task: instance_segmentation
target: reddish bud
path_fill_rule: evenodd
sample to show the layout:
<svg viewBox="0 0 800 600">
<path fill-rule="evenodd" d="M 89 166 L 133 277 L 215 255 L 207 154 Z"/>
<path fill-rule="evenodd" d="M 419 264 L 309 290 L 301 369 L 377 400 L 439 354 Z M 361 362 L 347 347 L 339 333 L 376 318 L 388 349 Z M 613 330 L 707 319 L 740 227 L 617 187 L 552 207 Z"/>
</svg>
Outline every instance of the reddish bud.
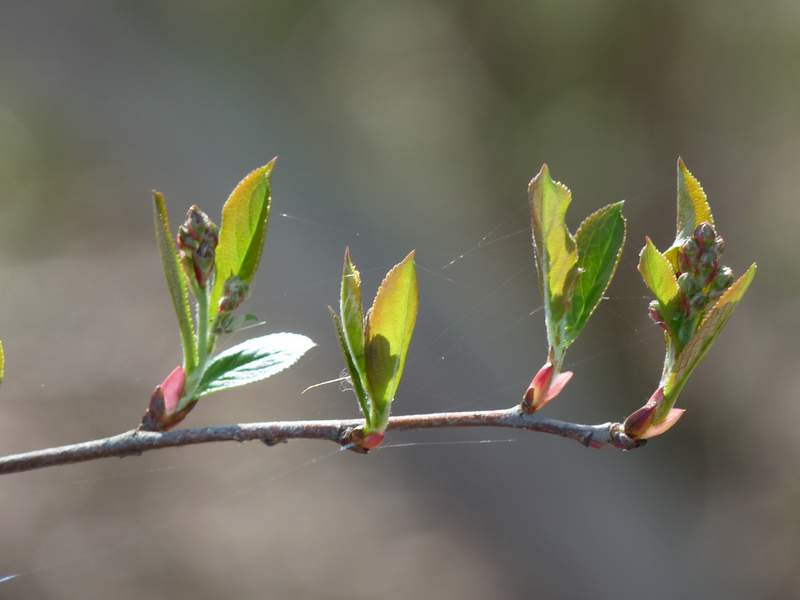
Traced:
<svg viewBox="0 0 800 600">
<path fill-rule="evenodd" d="M 360 446 L 366 450 L 371 450 L 379 446 L 383 441 L 385 436 L 382 432 L 380 433 L 374 433 L 369 435 L 365 438 Z"/>
<path fill-rule="evenodd" d="M 172 371 L 161 384 L 156 387 L 151 397 L 148 409 L 142 419 L 142 428 L 151 431 L 165 431 L 182 421 L 191 408 L 191 404 L 178 412 L 178 408 L 183 392 L 186 378 L 184 369 L 179 366 Z"/>
<path fill-rule="evenodd" d="M 664 420 L 660 423 L 656 425 L 651 425 L 643 434 L 639 436 L 639 439 L 649 439 L 661 435 L 673 427 L 683 415 L 685 413 L 685 409 L 678 409 L 672 408 L 668 413 Z"/>
<path fill-rule="evenodd" d="M 634 439 L 648 439 L 666 433 L 682 416 L 686 409 L 670 409 L 664 419 L 659 423 L 653 425 L 653 420 L 658 409 L 664 403 L 663 387 L 659 387 L 643 407 L 639 408 L 625 419 L 624 428 L 625 434 Z"/>
<path fill-rule="evenodd" d="M 561 392 L 573 376 L 573 372 L 569 371 L 561 373 L 556 373 L 552 363 L 547 362 L 535 375 L 525 393 L 522 404 L 524 410 L 529 413 L 535 412 L 541 409 Z"/>
</svg>

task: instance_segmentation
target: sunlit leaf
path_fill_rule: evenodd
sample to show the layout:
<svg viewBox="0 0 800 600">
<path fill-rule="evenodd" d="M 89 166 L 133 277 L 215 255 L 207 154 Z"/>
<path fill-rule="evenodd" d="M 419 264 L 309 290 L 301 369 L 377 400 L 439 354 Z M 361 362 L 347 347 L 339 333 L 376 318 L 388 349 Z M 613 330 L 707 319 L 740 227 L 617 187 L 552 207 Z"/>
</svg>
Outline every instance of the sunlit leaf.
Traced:
<svg viewBox="0 0 800 600">
<path fill-rule="evenodd" d="M 745 273 L 726 290 L 716 303 L 706 314 L 697 330 L 679 354 L 665 389 L 665 396 L 669 399 L 665 406 L 665 411 L 673 406 L 676 399 L 691 374 L 704 357 L 723 329 L 734 310 L 748 289 L 755 275 L 757 268 L 755 262 Z M 658 415 L 654 421 L 659 422 L 662 415 Z"/>
<path fill-rule="evenodd" d="M 677 238 L 685 238 L 691 237 L 696 227 L 703 222 L 707 222 L 713 225 L 714 221 L 706 195 L 699 182 L 688 169 L 682 159 L 678 157 L 677 170 L 678 189 L 677 208 Z"/>
<path fill-rule="evenodd" d="M 236 275 L 249 284 L 252 280 L 258 267 L 267 231 L 271 203 L 270 188 L 270 179 L 275 159 L 268 164 L 253 171 L 243 178 L 233 191 L 223 206 L 218 245 L 216 249 L 216 276 L 211 296 L 209 319 L 212 324 L 216 316 L 219 300 L 222 296 L 224 283 L 231 275 Z"/>
<path fill-rule="evenodd" d="M 5 364 L 5 358 L 4 347 L 2 341 L 0 341 L 0 382 L 1 384 L 4 378 Z"/>
<path fill-rule="evenodd" d="M 626 223 L 622 213 L 623 201 L 599 209 L 583 221 L 576 233 L 579 273 L 573 296 L 569 314 L 570 338 L 574 340 L 583 328 L 602 298 L 613 277 L 621 256 L 626 234 Z"/>
<path fill-rule="evenodd" d="M 577 275 L 578 254 L 575 241 L 565 225 L 566 212 L 571 200 L 571 193 L 567 187 L 551 178 L 546 163 L 531 181 L 528 188 L 535 255 L 540 284 L 545 303 L 548 320 L 552 322 L 561 318 L 565 305 L 565 297 Z M 551 346 L 557 344 L 556 340 L 551 339 Z M 548 327 L 548 335 L 553 334 Z"/>
<path fill-rule="evenodd" d="M 367 316 L 366 345 L 365 351 L 367 379 L 371 397 L 378 412 L 383 413 L 394 398 L 404 367 L 418 312 L 418 287 L 414 260 L 415 254 L 413 250 L 398 264 L 391 269 L 380 286 L 373 304 Z"/>
<path fill-rule="evenodd" d="M 194 328 L 189 300 L 188 284 L 185 273 L 179 262 L 176 246 L 170 228 L 167 211 L 163 195 L 158 192 L 154 192 L 154 212 L 156 239 L 167 285 L 177 318 L 180 337 L 184 355 L 185 367 L 188 374 L 194 369 L 197 363 L 197 357 L 195 343 Z"/>
<path fill-rule="evenodd" d="M 331 318 L 337 333 L 337 338 L 343 353 L 348 371 L 350 375 L 350 380 L 357 398 L 360 409 L 366 420 L 368 425 L 371 423 L 373 413 L 371 400 L 368 394 L 366 381 L 356 367 L 349 347 L 346 341 L 344 332 L 340 318 L 333 309 L 329 307 Z"/>
<path fill-rule="evenodd" d="M 291 333 L 275 333 L 247 340 L 213 357 L 210 361 L 199 383 L 195 396 L 200 397 L 222 390 L 263 380 L 291 366 L 310 349 L 315 346 L 314 342 L 302 335 Z"/>
<path fill-rule="evenodd" d="M 659 252 L 650 239 L 646 237 L 646 243 L 641 252 L 638 268 L 647 286 L 663 307 L 667 307 L 678 297 L 679 289 L 675 273 L 670 262 Z"/>
<path fill-rule="evenodd" d="M 365 341 L 364 320 L 361 292 L 361 283 L 360 274 L 351 260 L 349 248 L 346 248 L 344 260 L 340 296 L 340 316 L 345 341 L 349 349 L 355 367 L 362 381 L 366 381 Z"/>
</svg>

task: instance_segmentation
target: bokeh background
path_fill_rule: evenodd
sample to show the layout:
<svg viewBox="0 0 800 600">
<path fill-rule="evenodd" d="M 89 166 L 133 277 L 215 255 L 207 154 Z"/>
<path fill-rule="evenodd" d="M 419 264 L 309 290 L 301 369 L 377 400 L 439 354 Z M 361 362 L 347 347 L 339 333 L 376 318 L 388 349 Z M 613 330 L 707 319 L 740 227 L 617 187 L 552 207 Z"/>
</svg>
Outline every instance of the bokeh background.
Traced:
<svg viewBox="0 0 800 600">
<path fill-rule="evenodd" d="M 442 598 L 793 597 L 800 582 L 800 409 L 797 402 L 798 352 L 797 163 L 800 152 L 800 6 L 795 2 L 308 2 L 244 2 L 4 2 L 0 8 L 0 334 L 7 347 L 7 379 L 0 391 L 0 453 L 10 453 L 112 434 L 136 426 L 152 389 L 179 360 L 178 341 L 153 239 L 149 190 L 165 192 L 175 226 L 191 202 L 217 214 L 229 191 L 246 172 L 278 154 L 269 239 L 249 309 L 267 320 L 267 330 L 304 332 L 320 344 L 292 370 L 259 385 L 209 398 L 193 412 L 187 424 L 356 416 L 354 396 L 331 385 L 300 395 L 303 387 L 338 376 L 343 365 L 325 306 L 336 302 L 342 251 L 349 243 L 371 296 L 386 269 L 415 247 L 420 267 L 421 313 L 395 410 L 400 413 L 514 405 L 546 353 L 528 231 L 526 184 L 543 161 L 573 189 L 570 226 L 600 205 L 625 198 L 629 229 L 626 253 L 607 300 L 568 357 L 577 377 L 546 414 L 587 423 L 619 419 L 646 400 L 659 377 L 663 343 L 646 316 L 647 298 L 634 266 L 646 233 L 663 248 L 674 237 L 675 159 L 680 154 L 703 183 L 728 246 L 727 261 L 739 274 L 753 259 L 761 265 L 754 286 L 681 398 L 688 415 L 671 433 L 637 452 L 592 451 L 560 438 L 502 430 L 392 434 L 387 448 L 365 458 L 319 443 L 205 445 L 0 478 L 0 573 L 2 598 Z"/>
</svg>

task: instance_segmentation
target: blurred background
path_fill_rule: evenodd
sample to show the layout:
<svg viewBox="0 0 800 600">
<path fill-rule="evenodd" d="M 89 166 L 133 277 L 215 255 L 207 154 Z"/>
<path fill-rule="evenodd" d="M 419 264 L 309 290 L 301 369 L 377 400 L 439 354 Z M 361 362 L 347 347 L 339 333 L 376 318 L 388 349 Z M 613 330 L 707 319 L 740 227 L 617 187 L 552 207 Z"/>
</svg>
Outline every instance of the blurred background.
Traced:
<svg viewBox="0 0 800 600">
<path fill-rule="evenodd" d="M 343 248 L 350 244 L 370 298 L 386 270 L 415 247 L 420 271 L 421 311 L 395 413 L 513 406 L 545 357 L 545 338 L 529 234 L 526 185 L 544 160 L 573 191 L 569 226 L 603 204 L 625 198 L 630 233 L 618 276 L 567 362 L 577 375 L 546 415 L 583 422 L 618 420 L 642 404 L 657 384 L 663 355 L 661 336 L 646 318 L 647 296 L 634 266 L 646 233 L 663 249 L 674 237 L 675 161 L 679 154 L 702 181 L 728 247 L 726 262 L 739 274 L 755 259 L 761 266 L 753 287 L 680 399 L 688 414 L 671 433 L 637 452 L 593 451 L 561 438 L 506 430 L 434 431 L 390 435 L 386 448 L 364 458 L 321 442 L 295 442 L 269 449 L 260 444 L 217 444 L 2 477 L 0 481 L 0 577 L 2 598 L 395 598 L 615 598 L 629 593 L 649 597 L 789 598 L 800 583 L 800 439 L 795 379 L 798 365 L 797 163 L 800 147 L 800 5 L 792 1 L 751 3 L 594 1 L 286 2 L 5 2 L 0 9 L 0 263 L 3 293 L 0 333 L 7 349 L 7 378 L 0 391 L 0 454 L 109 436 L 137 425 L 152 389 L 180 360 L 177 334 L 153 239 L 150 189 L 165 192 L 176 228 L 189 204 L 198 203 L 216 218 L 228 193 L 245 173 L 278 155 L 267 249 L 248 309 L 267 320 L 266 330 L 309 334 L 319 345 L 293 369 L 264 383 L 210 397 L 191 414 L 186 425 L 358 415 L 354 395 L 332 384 L 300 395 L 304 387 L 338 376 L 343 365 L 325 305 L 336 303 Z"/>
</svg>

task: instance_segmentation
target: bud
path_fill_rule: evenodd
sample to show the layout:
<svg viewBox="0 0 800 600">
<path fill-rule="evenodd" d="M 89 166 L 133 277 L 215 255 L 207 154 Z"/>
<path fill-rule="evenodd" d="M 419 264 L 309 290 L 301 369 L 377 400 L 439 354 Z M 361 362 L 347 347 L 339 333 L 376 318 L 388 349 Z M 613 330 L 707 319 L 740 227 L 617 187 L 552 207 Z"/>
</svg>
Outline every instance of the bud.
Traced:
<svg viewBox="0 0 800 600">
<path fill-rule="evenodd" d="M 249 284 L 238 276 L 230 276 L 225 282 L 223 289 L 223 294 L 219 302 L 218 308 L 221 315 L 230 314 L 244 302 L 248 294 L 249 288 Z"/>
<path fill-rule="evenodd" d="M 573 376 L 573 372 L 569 371 L 561 373 L 557 373 L 551 362 L 547 362 L 537 373 L 533 378 L 527 389 L 522 402 L 523 410 L 528 413 L 532 413 L 541 409 L 561 392 Z"/>
<path fill-rule="evenodd" d="M 715 278 L 713 282 L 713 288 L 716 290 L 724 290 L 731 286 L 734 280 L 734 276 L 732 271 L 729 267 L 725 266 L 720 269 Z"/>
<path fill-rule="evenodd" d="M 685 297 L 690 297 L 694 294 L 697 289 L 696 285 L 695 280 L 690 273 L 684 273 L 679 276 L 677 282 L 681 292 Z"/>
<path fill-rule="evenodd" d="M 720 256 L 724 253 L 726 246 L 726 242 L 722 236 L 717 236 L 715 243 L 715 248 L 718 255 Z"/>
<path fill-rule="evenodd" d="M 710 248 L 700 256 L 700 261 L 699 270 L 703 283 L 704 284 L 708 283 L 713 277 L 718 267 L 718 262 L 716 254 L 713 250 L 713 248 Z"/>
<path fill-rule="evenodd" d="M 215 258 L 215 251 L 218 241 L 218 228 L 201 209 L 194 204 L 187 213 L 186 221 L 179 228 L 177 236 L 177 244 L 180 251 L 180 257 L 188 276 L 197 283 L 200 288 L 205 288 L 213 273 Z"/>
<path fill-rule="evenodd" d="M 191 409 L 191 404 L 178 412 L 178 407 L 183 394 L 186 377 L 184 369 L 179 366 L 174 369 L 154 391 L 151 397 L 148 409 L 142 419 L 141 427 L 145 430 L 152 431 L 166 431 L 181 421 Z"/>
<path fill-rule="evenodd" d="M 697 243 L 694 239 L 688 239 L 684 241 L 679 250 L 679 267 L 682 272 L 688 272 L 693 270 L 697 259 L 700 253 L 700 249 Z"/>
<path fill-rule="evenodd" d="M 716 238 L 716 233 L 714 228 L 709 222 L 703 222 L 695 229 L 694 238 L 697 242 L 701 250 L 705 250 L 713 244 Z"/>
<path fill-rule="evenodd" d="M 690 303 L 691 309 L 695 311 L 699 311 L 703 309 L 706 305 L 707 299 L 706 295 L 700 292 L 691 297 Z"/>
<path fill-rule="evenodd" d="M 625 434 L 634 439 L 648 439 L 663 434 L 673 426 L 683 415 L 685 409 L 670 409 L 665 417 L 660 423 L 654 424 L 653 420 L 658 409 L 664 403 L 663 387 L 659 387 L 648 400 L 646 404 L 626 418 L 624 425 Z"/>
</svg>

